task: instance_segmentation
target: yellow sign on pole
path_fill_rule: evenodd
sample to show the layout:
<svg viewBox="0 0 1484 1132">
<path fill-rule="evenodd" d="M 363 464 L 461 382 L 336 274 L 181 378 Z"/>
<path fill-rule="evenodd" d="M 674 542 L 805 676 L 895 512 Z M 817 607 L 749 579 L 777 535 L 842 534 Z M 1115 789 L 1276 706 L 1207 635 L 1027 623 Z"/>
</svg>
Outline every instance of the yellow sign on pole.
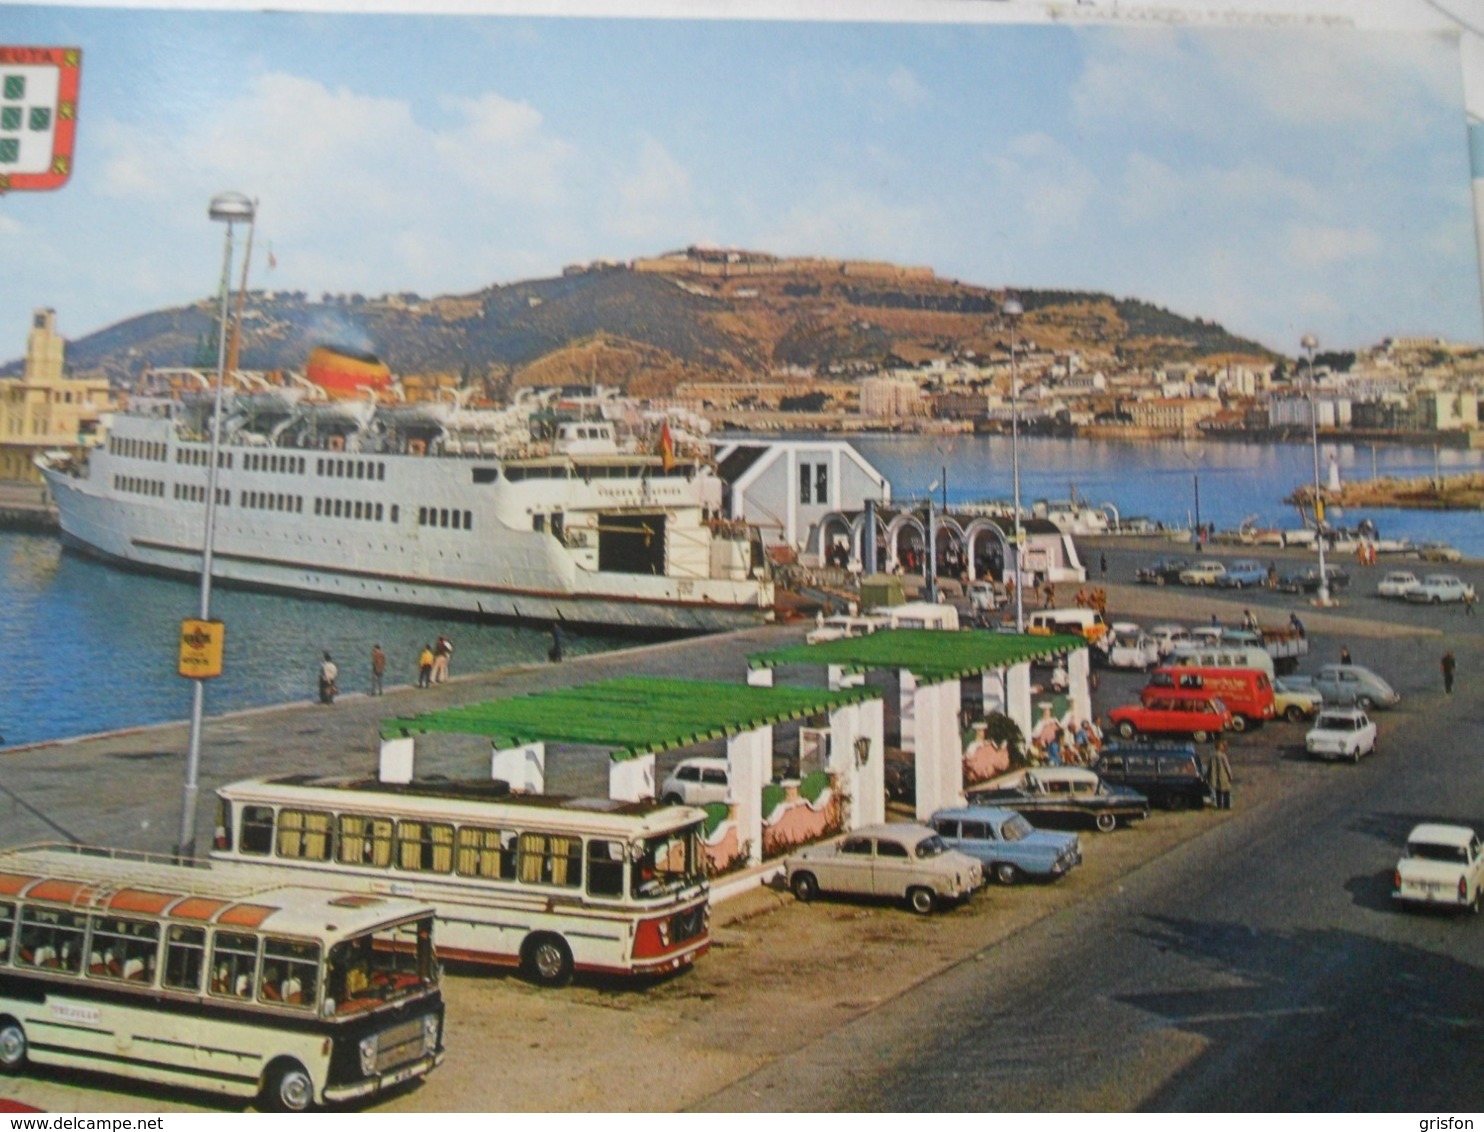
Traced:
<svg viewBox="0 0 1484 1132">
<path fill-rule="evenodd" d="M 214 678 L 222 675 L 225 627 L 223 622 L 216 620 L 184 619 L 181 624 L 178 666 L 180 676 L 198 679 Z"/>
</svg>

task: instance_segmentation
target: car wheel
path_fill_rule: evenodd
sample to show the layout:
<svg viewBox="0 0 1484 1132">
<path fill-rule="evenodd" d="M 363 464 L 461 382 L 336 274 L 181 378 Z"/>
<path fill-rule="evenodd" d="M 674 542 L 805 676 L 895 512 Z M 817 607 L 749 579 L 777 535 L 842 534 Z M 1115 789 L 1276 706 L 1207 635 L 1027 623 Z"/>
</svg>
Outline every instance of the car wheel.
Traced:
<svg viewBox="0 0 1484 1132">
<path fill-rule="evenodd" d="M 679 805 L 683 804 L 683 799 L 680 795 L 673 793 L 669 793 L 664 796 L 662 800 L 666 805 Z"/>
<path fill-rule="evenodd" d="M 1361 695 L 1356 698 L 1356 706 L 1362 710 L 1368 712 L 1372 710 L 1374 706 L 1374 701 L 1369 695 Z"/>
<path fill-rule="evenodd" d="M 1165 796 L 1163 800 L 1164 808 L 1172 812 L 1185 810 L 1187 806 L 1187 800 L 1186 796 L 1180 793 L 1170 793 Z"/>
<path fill-rule="evenodd" d="M 574 967 L 572 954 L 570 948 L 561 936 L 549 933 L 538 933 L 529 937 L 522 949 L 521 960 L 521 969 L 528 979 L 539 986 L 552 988 L 566 985 L 572 978 Z"/>
<path fill-rule="evenodd" d="M 1285 712 L 1285 718 L 1290 722 L 1296 723 L 1301 722 L 1305 719 L 1306 714 L 1303 708 L 1296 704 L 1288 707 Z"/>
<path fill-rule="evenodd" d="M 914 887 L 907 894 L 909 906 L 914 913 L 921 915 L 931 914 L 936 906 L 936 898 L 931 889 L 920 887 Z"/>
<path fill-rule="evenodd" d="M 1232 716 L 1231 730 L 1240 733 L 1246 731 L 1248 726 L 1248 722 L 1245 716 L 1237 714 Z"/>
<path fill-rule="evenodd" d="M 1209 737 L 1209 732 L 1202 730 L 1196 730 L 1192 736 L 1195 742 L 1200 743 L 1206 742 Z"/>
<path fill-rule="evenodd" d="M 1125 720 L 1120 722 L 1117 727 L 1117 731 L 1120 737 L 1127 740 L 1135 737 L 1137 730 L 1130 721 Z"/>
<path fill-rule="evenodd" d="M 796 899 L 802 903 L 808 903 L 816 899 L 819 893 L 818 883 L 813 874 L 806 872 L 795 873 L 790 886 Z"/>
<path fill-rule="evenodd" d="M 1096 816 L 1095 822 L 1097 830 L 1104 833 L 1112 833 L 1116 828 L 1118 819 L 1116 815 L 1109 813 L 1101 813 Z"/>
<path fill-rule="evenodd" d="M 1431 599 L 1431 604 L 1436 605 L 1441 604 L 1441 598 L 1435 594 Z"/>
<path fill-rule="evenodd" d="M 300 1064 L 294 1061 L 284 1061 L 270 1070 L 261 1096 L 262 1106 L 265 1111 L 284 1113 L 302 1113 L 310 1111 L 314 1106 L 314 1091 L 313 1082 L 308 1073 Z"/>
<path fill-rule="evenodd" d="M 1014 885 L 1020 880 L 1021 874 L 1020 869 L 1011 862 L 1000 862 L 994 866 L 993 874 L 997 882 L 1003 885 Z"/>
<path fill-rule="evenodd" d="M 25 1032 L 20 1023 L 12 1019 L 7 1018 L 0 1022 L 0 1073 L 9 1075 L 20 1073 L 25 1067 L 28 1057 L 28 1045 Z"/>
<path fill-rule="evenodd" d="M 1157 576 L 1154 580 L 1156 586 L 1164 587 L 1167 583 L 1167 579 L 1162 576 Z"/>
</svg>

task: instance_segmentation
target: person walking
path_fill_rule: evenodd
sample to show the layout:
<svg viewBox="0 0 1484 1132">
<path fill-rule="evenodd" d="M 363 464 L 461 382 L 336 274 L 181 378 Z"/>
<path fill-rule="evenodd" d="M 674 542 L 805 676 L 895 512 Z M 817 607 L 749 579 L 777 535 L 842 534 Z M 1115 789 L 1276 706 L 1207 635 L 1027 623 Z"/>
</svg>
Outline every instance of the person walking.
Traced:
<svg viewBox="0 0 1484 1132">
<path fill-rule="evenodd" d="M 443 683 L 448 679 L 449 662 L 453 649 L 452 643 L 446 635 L 440 634 L 434 646 L 434 656 L 432 674 L 433 683 Z"/>
<path fill-rule="evenodd" d="M 549 662 L 560 663 L 564 657 L 564 638 L 560 623 L 553 622 L 551 626 L 552 643 L 548 655 Z"/>
<path fill-rule="evenodd" d="M 1100 574 L 1105 577 L 1108 569 L 1108 561 L 1105 553 L 1100 553 Z"/>
<path fill-rule="evenodd" d="M 383 696 L 383 681 L 387 658 L 385 653 L 379 643 L 373 646 L 371 654 L 371 696 Z"/>
<path fill-rule="evenodd" d="M 432 672 L 435 658 L 433 649 L 430 644 L 425 643 L 419 657 L 418 688 L 431 688 L 432 680 Z"/>
<path fill-rule="evenodd" d="M 1215 797 L 1215 805 L 1218 810 L 1231 810 L 1231 800 L 1232 773 L 1227 751 L 1227 741 L 1222 737 L 1217 740 L 1213 754 L 1209 762 L 1208 780 Z"/>
<path fill-rule="evenodd" d="M 330 652 L 325 651 L 319 668 L 318 685 L 320 704 L 332 705 L 337 692 L 338 666 L 334 663 Z"/>
<path fill-rule="evenodd" d="M 1346 666 L 1350 666 L 1353 662 L 1347 645 L 1342 645 L 1340 652 L 1339 664 Z"/>
<path fill-rule="evenodd" d="M 1477 600 L 1477 596 L 1476 592 L 1472 587 L 1465 591 L 1462 602 L 1465 615 L 1469 616 L 1473 616 L 1475 611 L 1474 607 Z"/>
<path fill-rule="evenodd" d="M 1450 649 L 1443 655 L 1440 664 L 1445 693 L 1449 695 L 1453 693 L 1455 679 L 1456 661 L 1453 653 Z"/>
</svg>

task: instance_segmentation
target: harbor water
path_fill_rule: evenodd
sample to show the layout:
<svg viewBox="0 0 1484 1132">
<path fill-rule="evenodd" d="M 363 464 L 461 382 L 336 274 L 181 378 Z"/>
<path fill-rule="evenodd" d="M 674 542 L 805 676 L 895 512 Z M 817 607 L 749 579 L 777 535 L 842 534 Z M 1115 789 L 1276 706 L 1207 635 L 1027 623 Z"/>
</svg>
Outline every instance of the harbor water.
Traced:
<svg viewBox="0 0 1484 1132">
<path fill-rule="evenodd" d="M 178 623 L 198 611 L 198 584 L 122 571 L 67 551 L 51 536 L 0 531 L 0 745 L 15 745 L 187 718 L 191 684 L 176 673 Z M 370 648 L 379 642 L 389 655 L 387 685 L 414 682 L 421 645 L 446 632 L 454 642 L 453 673 L 544 661 L 552 640 L 545 629 L 440 618 L 429 613 L 384 610 L 216 587 L 212 613 L 226 624 L 225 673 L 207 686 L 208 714 L 313 698 L 320 653 L 330 650 L 340 668 L 343 692 L 368 690 Z M 1282 499 L 1313 476 L 1312 452 L 1306 445 L 1152 443 L 1136 445 L 1027 437 L 1021 441 L 1022 501 L 1068 498 L 1072 491 L 1091 505 L 1113 504 L 1124 517 L 1140 515 L 1182 528 L 1195 520 L 1198 490 L 1200 520 L 1227 529 L 1250 517 L 1263 526 L 1298 526 L 1298 516 Z M 888 477 L 898 504 L 943 494 L 945 470 L 948 504 L 1011 498 L 1010 442 L 1004 437 L 856 437 L 859 450 Z M 1402 475 L 1452 474 L 1484 468 L 1484 452 L 1325 445 L 1321 457 L 1325 471 L 1332 451 L 1343 478 Z M 1383 536 L 1447 540 L 1472 558 L 1484 558 L 1484 524 L 1479 513 L 1375 510 L 1335 518 L 1343 525 L 1371 517 Z M 563 643 L 572 654 L 622 647 L 624 638 L 568 632 Z"/>
</svg>

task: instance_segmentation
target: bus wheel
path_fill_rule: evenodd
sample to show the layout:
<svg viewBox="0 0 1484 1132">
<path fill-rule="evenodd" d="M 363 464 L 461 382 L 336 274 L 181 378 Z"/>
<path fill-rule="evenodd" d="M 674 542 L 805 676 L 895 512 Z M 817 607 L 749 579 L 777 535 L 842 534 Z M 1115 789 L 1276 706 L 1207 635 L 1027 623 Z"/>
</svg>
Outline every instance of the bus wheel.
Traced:
<svg viewBox="0 0 1484 1132">
<path fill-rule="evenodd" d="M 308 1073 L 297 1061 L 285 1060 L 274 1064 L 270 1069 L 262 1096 L 263 1106 L 266 1111 L 293 1113 L 309 1112 L 314 1106 L 314 1086 Z"/>
<path fill-rule="evenodd" d="M 522 950 L 522 970 L 528 979 L 542 987 L 558 987 L 566 985 L 573 976 L 573 958 L 569 947 L 560 936 L 553 934 L 536 934 L 527 940 Z"/>
<path fill-rule="evenodd" d="M 27 1039 L 21 1024 L 13 1019 L 7 1018 L 0 1020 L 0 1073 L 15 1074 L 23 1070 L 27 1061 Z"/>
<path fill-rule="evenodd" d="M 1247 728 L 1248 722 L 1245 716 L 1238 714 L 1234 714 L 1230 725 L 1232 730 L 1239 733 L 1244 732 Z"/>
</svg>

